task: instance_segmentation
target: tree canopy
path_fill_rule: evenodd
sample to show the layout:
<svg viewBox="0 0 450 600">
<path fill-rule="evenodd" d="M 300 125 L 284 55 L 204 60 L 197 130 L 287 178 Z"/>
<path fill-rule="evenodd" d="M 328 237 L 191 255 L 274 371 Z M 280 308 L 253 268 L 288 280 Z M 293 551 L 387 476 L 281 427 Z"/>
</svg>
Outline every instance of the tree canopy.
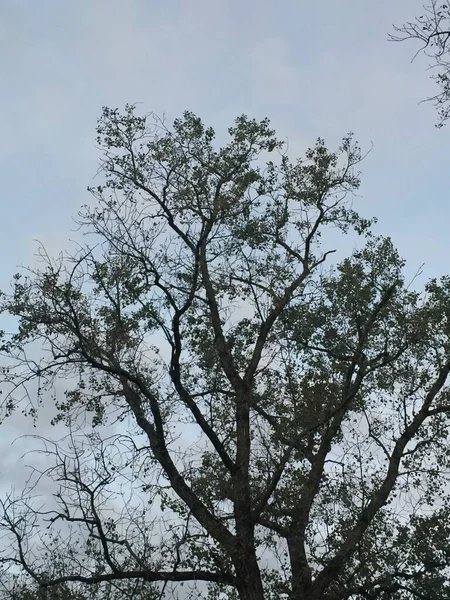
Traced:
<svg viewBox="0 0 450 600">
<path fill-rule="evenodd" d="M 31 473 L 27 491 L 2 499 L 0 561 L 5 568 L 19 569 L 45 591 L 63 585 L 77 593 L 123 592 L 124 598 L 134 584 L 148 600 L 165 597 L 255 600 L 400 600 L 449 598 L 450 531 L 448 480 L 449 463 L 450 277 L 430 281 L 418 292 L 404 274 L 405 264 L 389 239 L 371 232 L 372 220 L 360 216 L 354 208 L 359 181 L 360 150 L 349 134 L 335 153 L 320 138 L 301 160 L 292 160 L 266 120 L 258 122 L 241 115 L 229 130 L 230 140 L 219 148 L 214 131 L 188 111 L 170 127 L 153 115 L 139 116 L 131 105 L 123 112 L 105 108 L 97 128 L 105 183 L 91 190 L 93 199 L 78 215 L 87 241 L 75 251 L 53 258 L 41 251 L 41 265 L 15 277 L 13 291 L 2 295 L 2 310 L 16 318 L 17 332 L 3 336 L 3 351 L 10 359 L 4 374 L 4 415 L 19 408 L 38 420 L 40 407 L 54 407 L 54 421 L 65 424 L 68 436 L 60 440 L 38 439 L 41 461 Z M 354 250 L 345 258 L 332 253 L 341 247 L 342 236 L 354 236 Z M 36 493 L 43 480 L 55 493 L 45 503 Z"/>
</svg>

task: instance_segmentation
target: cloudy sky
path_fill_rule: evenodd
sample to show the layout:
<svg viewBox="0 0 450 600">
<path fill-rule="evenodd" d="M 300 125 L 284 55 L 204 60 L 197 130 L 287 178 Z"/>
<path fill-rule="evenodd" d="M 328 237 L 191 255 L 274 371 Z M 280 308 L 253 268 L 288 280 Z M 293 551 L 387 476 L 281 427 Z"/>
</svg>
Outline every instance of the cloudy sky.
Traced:
<svg viewBox="0 0 450 600">
<path fill-rule="evenodd" d="M 244 113 L 257 118 L 270 117 L 280 136 L 289 140 L 290 152 L 300 154 L 321 135 L 334 147 L 347 132 L 353 130 L 363 149 L 374 148 L 363 164 L 362 212 L 379 217 L 378 231 L 392 236 L 401 253 L 408 259 L 412 273 L 423 263 L 425 275 L 434 276 L 450 271 L 448 263 L 450 210 L 448 176 L 449 129 L 435 129 L 436 115 L 432 105 L 418 102 L 435 91 L 422 59 L 410 64 L 415 48 L 412 43 L 395 44 L 386 42 L 393 23 L 399 24 L 419 14 L 422 0 L 278 0 L 78 0 L 74 2 L 22 0 L 1 0 L 0 41 L 0 171 L 1 193 L 0 246 L 0 288 L 7 286 L 18 264 L 31 263 L 38 238 L 54 253 L 65 246 L 78 207 L 89 199 L 85 186 L 93 184 L 99 157 L 94 141 L 96 121 L 103 105 L 122 108 L 125 103 L 142 103 L 142 110 L 166 114 L 170 121 L 186 109 L 193 110 L 222 133 L 237 115 Z M 4 483 L 16 473 L 16 455 L 11 449 L 2 453 L 0 472 Z M 21 431 L 24 422 L 16 420 L 0 432 L 4 446 Z"/>
<path fill-rule="evenodd" d="M 365 213 L 379 215 L 379 230 L 391 236 L 413 267 L 425 262 L 428 275 L 447 271 L 448 173 L 449 130 L 435 130 L 436 115 L 431 104 L 417 104 L 435 89 L 422 59 L 410 64 L 414 43 L 395 44 L 386 42 L 393 23 L 401 23 L 419 13 L 422 0 L 283 0 L 276 2 L 261 0 L 80 0 L 76 2 L 3 0 L 0 29 L 0 176 L 2 197 L 0 286 L 7 285 L 17 264 L 30 262 L 37 238 L 55 251 L 64 245 L 72 226 L 71 218 L 88 198 L 85 187 L 94 181 L 99 155 L 94 143 L 95 124 L 103 105 L 121 107 L 127 102 L 142 102 L 142 110 L 166 114 L 170 121 L 187 108 L 196 112 L 219 131 L 224 130 L 239 113 L 271 118 L 281 137 L 288 138 L 291 151 L 300 153 L 320 135 L 333 146 L 351 129 L 364 149 L 375 147 L 363 165 L 362 205 Z"/>
</svg>

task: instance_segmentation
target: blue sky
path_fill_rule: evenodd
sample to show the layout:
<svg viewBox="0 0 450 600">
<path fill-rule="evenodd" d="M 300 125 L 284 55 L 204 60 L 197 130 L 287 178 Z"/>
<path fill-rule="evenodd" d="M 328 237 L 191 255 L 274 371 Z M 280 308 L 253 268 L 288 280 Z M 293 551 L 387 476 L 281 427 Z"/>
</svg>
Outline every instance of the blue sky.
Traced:
<svg viewBox="0 0 450 600">
<path fill-rule="evenodd" d="M 414 273 L 423 262 L 425 275 L 434 277 L 448 272 L 450 204 L 449 199 L 449 129 L 435 129 L 436 114 L 431 104 L 417 104 L 435 91 L 423 58 L 409 63 L 416 48 L 411 43 L 395 44 L 386 42 L 393 23 L 400 24 L 420 13 L 422 0 L 282 0 L 273 3 L 266 0 L 79 0 L 75 2 L 2 0 L 0 31 L 0 169 L 2 218 L 0 224 L 0 288 L 7 286 L 18 264 L 32 262 L 37 238 L 54 254 L 66 245 L 78 207 L 90 199 L 85 187 L 93 183 L 100 155 L 95 147 L 95 124 L 103 105 L 122 108 L 125 103 L 141 102 L 143 111 L 165 113 L 170 121 L 186 109 L 195 111 L 222 136 L 236 115 L 243 113 L 259 118 L 270 117 L 280 136 L 289 139 L 290 153 L 299 155 L 321 135 L 333 146 L 351 129 L 365 150 L 375 146 L 362 165 L 363 177 L 360 206 L 365 216 L 378 215 L 377 231 L 391 236 Z M 0 469 L 6 480 L 15 473 L 15 455 L 10 451 Z M 24 421 L 12 420 L 8 434 L 2 432 L 4 443 L 23 429 Z"/>
</svg>

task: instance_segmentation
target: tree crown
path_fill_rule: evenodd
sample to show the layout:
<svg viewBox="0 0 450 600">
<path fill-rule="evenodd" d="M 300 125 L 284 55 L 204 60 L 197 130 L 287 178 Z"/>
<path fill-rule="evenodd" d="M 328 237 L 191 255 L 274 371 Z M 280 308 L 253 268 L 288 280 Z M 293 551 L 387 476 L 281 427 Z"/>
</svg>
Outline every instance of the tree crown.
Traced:
<svg viewBox="0 0 450 600">
<path fill-rule="evenodd" d="M 450 277 L 429 282 L 422 294 L 405 284 L 402 261 L 390 240 L 370 233 L 371 220 L 360 217 L 352 207 L 362 153 L 349 135 L 335 154 L 319 139 L 303 160 L 291 161 L 266 120 L 257 122 L 241 115 L 229 131 L 231 141 L 217 150 L 213 131 L 188 111 L 169 128 L 154 116 L 139 117 L 132 105 L 123 113 L 105 108 L 97 129 L 106 183 L 91 190 L 94 201 L 80 212 L 80 224 L 94 241 L 54 260 L 42 252 L 43 266 L 16 277 L 12 294 L 3 296 L 3 309 L 18 318 L 18 331 L 2 344 L 12 363 L 4 378 L 12 387 L 5 399 L 6 413 L 17 407 L 17 390 L 36 379 L 38 404 L 54 399 L 55 418 L 71 428 L 68 437 L 57 444 L 44 439 L 42 449 L 53 465 L 32 475 L 30 491 L 44 475 L 58 483 L 52 505 L 42 508 L 31 496 L 4 499 L 2 526 L 11 542 L 0 554 L 3 564 L 18 564 L 43 588 L 76 583 L 125 594 L 138 582 L 152 598 L 161 597 L 175 585 L 200 583 L 196 593 L 215 598 L 401 599 L 449 597 L 445 576 L 449 558 L 445 543 L 449 530 L 447 482 Z M 353 232 L 363 240 L 350 256 L 333 264 L 330 257 L 341 236 Z M 79 426 L 89 413 L 97 430 L 85 433 Z M 67 381 L 64 396 L 54 384 Z M 37 342 L 42 353 L 34 359 Z"/>
</svg>

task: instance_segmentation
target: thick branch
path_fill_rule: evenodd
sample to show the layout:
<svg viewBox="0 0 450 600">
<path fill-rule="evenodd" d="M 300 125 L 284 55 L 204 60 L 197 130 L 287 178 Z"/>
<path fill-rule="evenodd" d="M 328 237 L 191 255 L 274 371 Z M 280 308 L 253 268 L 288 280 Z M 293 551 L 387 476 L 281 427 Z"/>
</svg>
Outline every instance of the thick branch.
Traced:
<svg viewBox="0 0 450 600">
<path fill-rule="evenodd" d="M 125 396 L 134 414 L 139 427 L 147 434 L 152 451 L 168 477 L 175 492 L 187 505 L 196 519 L 208 532 L 212 537 L 229 549 L 233 547 L 234 537 L 230 532 L 206 507 L 188 485 L 177 469 L 167 449 L 163 432 L 162 423 L 156 424 L 156 428 L 146 418 L 139 396 L 130 386 L 125 376 L 120 377 Z M 156 403 L 156 399 L 152 399 L 152 403 Z"/>
<path fill-rule="evenodd" d="M 429 415 L 429 407 L 446 382 L 450 369 L 449 361 L 440 372 L 438 377 L 426 396 L 421 408 L 397 441 L 391 454 L 386 475 L 382 484 L 374 493 L 370 501 L 360 514 L 354 526 L 347 536 L 340 549 L 318 576 L 315 583 L 315 588 L 319 593 L 323 592 L 340 571 L 348 558 L 354 550 L 377 513 L 387 500 L 395 485 L 399 471 L 399 467 L 407 445 L 417 433 L 423 423 Z"/>
<path fill-rule="evenodd" d="M 51 587 L 64 583 L 71 582 L 78 582 L 91 585 L 105 582 L 132 579 L 141 579 L 148 582 L 162 582 L 171 581 L 175 582 L 190 581 L 205 581 L 234 586 L 235 582 L 234 576 L 228 573 L 217 573 L 200 570 L 186 571 L 154 571 L 150 569 L 125 571 L 101 574 L 89 576 L 73 575 L 68 575 L 55 578 L 50 581 L 41 582 L 40 586 L 44 588 Z"/>
<path fill-rule="evenodd" d="M 319 227 L 323 220 L 325 215 L 325 210 L 320 207 L 318 216 L 305 241 L 305 246 L 303 256 L 301 260 L 302 270 L 301 274 L 292 281 L 290 285 L 286 287 L 283 296 L 275 300 L 271 310 L 266 320 L 262 323 L 251 358 L 246 369 L 244 377 L 244 382 L 249 389 L 251 388 L 254 376 L 256 372 L 268 337 L 275 322 L 292 299 L 293 295 L 301 286 L 313 270 L 325 261 L 328 255 L 334 252 L 333 250 L 324 253 L 322 257 L 310 265 L 311 245 Z"/>
<path fill-rule="evenodd" d="M 215 342 L 222 368 L 236 392 L 242 391 L 242 380 L 235 368 L 232 355 L 224 334 L 221 321 L 219 308 L 215 292 L 210 278 L 206 253 L 206 240 L 201 244 L 200 255 L 200 260 L 203 283 L 206 293 L 210 314 L 211 322 L 215 336 Z"/>
<path fill-rule="evenodd" d="M 256 499 L 255 505 L 252 511 L 252 520 L 257 522 L 261 514 L 275 491 L 282 476 L 285 468 L 292 454 L 293 448 L 291 445 L 284 453 L 279 462 L 276 466 L 266 487 L 262 492 L 257 500 Z"/>
</svg>

